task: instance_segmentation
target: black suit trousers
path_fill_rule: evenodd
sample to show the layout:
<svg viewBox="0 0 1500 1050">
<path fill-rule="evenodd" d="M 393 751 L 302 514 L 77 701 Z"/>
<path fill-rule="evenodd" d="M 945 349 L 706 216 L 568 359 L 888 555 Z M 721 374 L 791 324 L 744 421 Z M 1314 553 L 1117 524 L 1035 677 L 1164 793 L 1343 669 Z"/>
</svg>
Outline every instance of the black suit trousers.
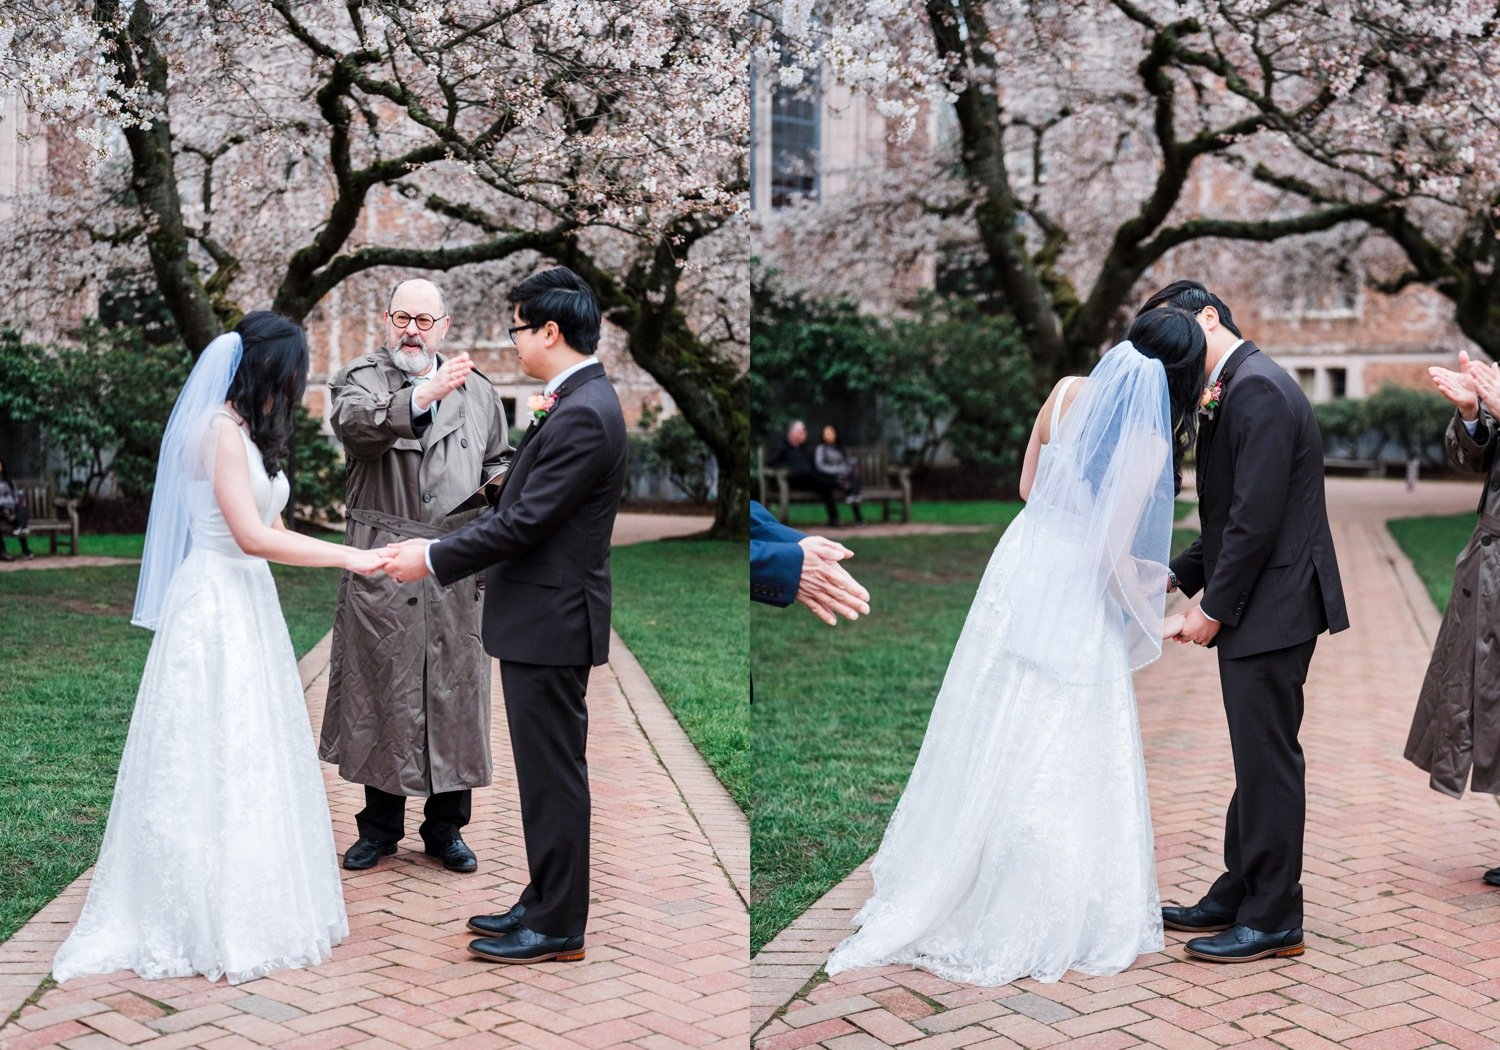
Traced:
<svg viewBox="0 0 1500 1050">
<path fill-rule="evenodd" d="M 530 882 L 517 902 L 525 906 L 524 926 L 551 936 L 575 936 L 584 934 L 589 902 L 589 844 L 591 811 L 586 754 L 588 717 L 585 699 L 590 666 L 549 666 L 502 660 L 500 666 L 505 708 L 513 750 Z"/>
<path fill-rule="evenodd" d="M 1237 785 L 1227 811 L 1224 847 L 1225 871 L 1209 890 L 1208 899 L 1235 912 L 1237 923 L 1267 933 L 1302 927 L 1303 909 L 1301 879 L 1305 819 L 1305 763 L 1298 736 L 1304 710 L 1303 688 L 1316 642 L 1316 638 L 1291 647 L 1236 659 L 1219 655 L 1221 682 Z"/>
<path fill-rule="evenodd" d="M 472 790 L 462 789 L 453 791 L 436 793 L 426 798 L 424 806 L 424 821 L 418 830 L 425 845 L 438 848 L 460 837 L 461 829 L 470 822 L 472 809 Z M 366 785 L 364 789 L 366 805 L 355 817 L 360 837 L 386 843 L 398 842 L 405 836 L 405 814 L 406 796 L 394 794 Z"/>
</svg>

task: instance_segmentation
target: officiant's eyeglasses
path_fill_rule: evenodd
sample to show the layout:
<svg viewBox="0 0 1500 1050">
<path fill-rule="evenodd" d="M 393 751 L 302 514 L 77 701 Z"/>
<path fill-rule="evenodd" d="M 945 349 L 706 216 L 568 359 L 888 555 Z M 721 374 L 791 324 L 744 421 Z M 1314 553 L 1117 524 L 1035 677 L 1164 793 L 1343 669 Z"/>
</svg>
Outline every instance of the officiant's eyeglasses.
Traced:
<svg viewBox="0 0 1500 1050">
<path fill-rule="evenodd" d="M 441 315 L 437 317 L 427 314 L 412 315 L 405 312 L 396 312 L 388 315 L 392 324 L 399 329 L 404 329 L 414 320 L 419 330 L 426 331 L 431 329 L 436 322 L 447 315 Z"/>
</svg>

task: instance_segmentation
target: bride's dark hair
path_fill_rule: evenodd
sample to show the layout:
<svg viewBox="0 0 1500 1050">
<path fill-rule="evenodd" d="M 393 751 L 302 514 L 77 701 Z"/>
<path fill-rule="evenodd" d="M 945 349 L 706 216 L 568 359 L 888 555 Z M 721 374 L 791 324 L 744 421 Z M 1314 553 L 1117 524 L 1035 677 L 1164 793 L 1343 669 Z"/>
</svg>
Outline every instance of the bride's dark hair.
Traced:
<svg viewBox="0 0 1500 1050">
<path fill-rule="evenodd" d="M 1136 318 L 1125 336 L 1144 356 L 1161 361 L 1166 371 L 1174 444 L 1173 453 L 1174 491 L 1181 491 L 1182 458 L 1196 440 L 1198 408 L 1204 385 L 1205 333 L 1191 313 L 1172 306 L 1161 306 L 1144 312 Z"/>
<path fill-rule="evenodd" d="M 292 320 L 272 311 L 254 311 L 245 315 L 235 329 L 243 342 L 243 353 L 228 390 L 227 399 L 248 426 L 252 440 L 262 456 L 267 474 L 273 476 L 282 469 L 293 429 L 295 407 L 303 398 L 309 369 L 309 353 L 305 331 Z"/>
</svg>

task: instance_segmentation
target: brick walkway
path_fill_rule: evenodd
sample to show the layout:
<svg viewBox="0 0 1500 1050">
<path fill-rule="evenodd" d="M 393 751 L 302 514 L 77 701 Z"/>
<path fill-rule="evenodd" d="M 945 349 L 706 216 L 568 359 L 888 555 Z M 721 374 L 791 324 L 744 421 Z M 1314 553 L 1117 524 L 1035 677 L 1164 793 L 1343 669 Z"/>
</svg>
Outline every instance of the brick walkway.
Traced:
<svg viewBox="0 0 1500 1050">
<path fill-rule="evenodd" d="M 81 908 L 88 876 L 80 878 L 0 949 L 0 1047 L 9 1050 L 58 1045 L 75 1050 L 127 1045 L 153 1048 L 286 1046 L 291 1048 L 486 1047 L 558 1048 L 744 1046 L 748 1020 L 748 833 L 744 819 L 692 747 L 629 652 L 615 638 L 616 659 L 591 678 L 590 772 L 594 795 L 593 901 L 585 962 L 524 967 L 492 966 L 467 955 L 466 917 L 510 904 L 525 878 L 524 855 L 498 676 L 493 681 L 495 784 L 475 792 L 475 819 L 464 835 L 481 860 L 478 873 L 451 874 L 423 855 L 413 833 L 394 857 L 365 873 L 342 873 L 352 932 L 326 965 L 279 974 L 233 987 L 196 978 L 147 982 L 127 973 L 50 985 L 50 960 Z M 353 841 L 360 792 L 324 767 L 339 849 Z M 302 660 L 310 716 L 317 731 L 326 685 L 327 640 Z"/>
<path fill-rule="evenodd" d="M 1397 482 L 1331 479 L 1328 488 L 1353 628 L 1321 643 L 1313 661 L 1302 740 L 1308 761 L 1309 807 L 1305 875 L 1308 951 L 1300 958 L 1231 966 L 1185 962 L 1180 947 L 1188 935 L 1167 931 L 1167 949 L 1110 978 L 1071 976 L 1051 986 L 1027 979 L 999 989 L 960 986 L 911 968 L 885 967 L 825 978 L 819 968 L 870 891 L 867 865 L 854 873 L 759 953 L 751 968 L 756 1050 L 898 1046 L 912 1048 L 1077 1046 L 1098 1050 L 1141 1045 L 1167 1048 L 1284 1047 L 1305 1050 L 1342 1045 L 1370 1050 L 1444 1046 L 1467 1048 L 1500 1046 L 1500 894 L 1478 881 L 1483 870 L 1500 863 L 1500 813 L 1488 795 L 1455 801 L 1435 792 L 1400 755 L 1439 617 L 1382 523 L 1388 517 L 1470 511 L 1478 489 L 1472 484 L 1424 482 L 1413 497 Z M 1188 647 L 1171 650 L 1137 679 L 1163 899 L 1193 902 L 1218 870 L 1223 811 L 1232 788 L 1232 772 L 1213 653 Z"/>
</svg>

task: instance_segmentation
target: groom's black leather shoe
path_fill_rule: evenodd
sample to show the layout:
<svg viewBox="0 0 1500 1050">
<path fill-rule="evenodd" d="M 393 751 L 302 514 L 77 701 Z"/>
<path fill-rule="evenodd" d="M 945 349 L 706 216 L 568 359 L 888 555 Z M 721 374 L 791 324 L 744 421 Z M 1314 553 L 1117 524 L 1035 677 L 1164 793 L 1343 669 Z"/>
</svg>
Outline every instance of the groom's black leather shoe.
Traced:
<svg viewBox="0 0 1500 1050">
<path fill-rule="evenodd" d="M 470 953 L 489 961 L 512 964 L 525 964 L 551 960 L 560 961 L 579 961 L 585 958 L 584 936 L 559 937 L 541 934 L 519 925 L 513 931 L 500 937 L 476 939 L 469 944 Z"/>
<path fill-rule="evenodd" d="M 471 930 L 489 937 L 498 937 L 512 932 L 520 926 L 525 910 L 524 905 L 517 904 L 504 914 L 498 915 L 483 915 L 471 917 L 466 923 Z"/>
<path fill-rule="evenodd" d="M 1302 928 L 1273 932 L 1261 932 L 1242 925 L 1235 925 L 1211 937 L 1195 938 L 1185 943 L 1184 950 L 1189 957 L 1208 961 L 1232 963 L 1247 962 L 1270 957 L 1288 957 L 1300 955 L 1305 951 Z"/>
<path fill-rule="evenodd" d="M 1489 885 L 1500 887 L 1500 867 L 1489 869 L 1482 877 L 1484 882 Z"/>
<path fill-rule="evenodd" d="M 348 870 L 365 870 L 373 867 L 380 857 L 394 854 L 397 848 L 395 843 L 389 843 L 361 837 L 344 854 L 343 867 Z"/>
<path fill-rule="evenodd" d="M 424 851 L 427 855 L 439 858 L 448 870 L 458 872 L 474 872 L 477 868 L 477 860 L 474 854 L 460 838 L 456 838 L 442 845 L 426 844 Z"/>
<path fill-rule="evenodd" d="M 1163 924 L 1170 929 L 1195 933 L 1213 933 L 1227 929 L 1234 923 L 1235 914 L 1205 898 L 1196 905 L 1188 907 L 1168 905 L 1162 907 Z"/>
</svg>

